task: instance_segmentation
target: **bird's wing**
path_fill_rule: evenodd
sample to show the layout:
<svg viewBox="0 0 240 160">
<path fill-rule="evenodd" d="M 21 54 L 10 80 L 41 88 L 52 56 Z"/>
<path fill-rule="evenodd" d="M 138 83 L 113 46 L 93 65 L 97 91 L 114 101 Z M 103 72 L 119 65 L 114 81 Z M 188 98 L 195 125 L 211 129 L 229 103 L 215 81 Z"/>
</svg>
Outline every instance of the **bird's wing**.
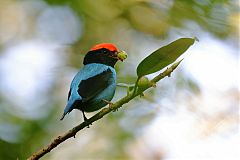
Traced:
<svg viewBox="0 0 240 160">
<path fill-rule="evenodd" d="M 72 91 L 71 87 L 68 93 L 68 101 L 71 95 L 71 89 Z"/>
<path fill-rule="evenodd" d="M 85 102 L 94 97 L 104 90 L 109 84 L 109 80 L 111 77 L 113 73 L 112 73 L 111 69 L 108 68 L 108 69 L 94 76 L 87 79 L 81 81 L 78 87 L 78 92 L 81 97 L 82 97 L 82 101 Z"/>
</svg>

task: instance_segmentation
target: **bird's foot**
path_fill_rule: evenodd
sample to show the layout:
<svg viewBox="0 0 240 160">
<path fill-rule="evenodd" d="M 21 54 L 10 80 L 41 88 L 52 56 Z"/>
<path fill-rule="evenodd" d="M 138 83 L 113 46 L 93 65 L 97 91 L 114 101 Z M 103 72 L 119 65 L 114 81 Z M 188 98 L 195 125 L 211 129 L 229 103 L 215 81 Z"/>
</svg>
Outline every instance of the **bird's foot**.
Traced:
<svg viewBox="0 0 240 160">
<path fill-rule="evenodd" d="M 109 105 L 109 106 L 110 109 L 114 109 L 112 108 L 113 104 L 113 103 L 104 99 L 101 100 L 105 102 Z"/>
<path fill-rule="evenodd" d="M 87 124 L 87 128 L 90 128 L 90 124 L 91 126 L 93 124 L 88 122 L 88 119 L 84 119 L 85 124 L 86 123 L 89 123 L 89 124 Z"/>
<path fill-rule="evenodd" d="M 91 127 L 89 126 L 93 124 L 88 122 L 90 121 L 87 120 L 90 120 L 85 117 L 84 120 L 85 123 L 89 123 L 87 126 L 87 128 L 89 128 Z"/>
<path fill-rule="evenodd" d="M 144 93 L 142 93 L 144 92 L 140 93 L 140 97 L 144 97 Z"/>
<path fill-rule="evenodd" d="M 113 108 L 113 103 L 109 101 L 103 99 L 102 101 L 106 102 L 109 106 L 110 109 L 114 111 L 112 112 L 114 112 L 118 111 L 118 108 L 116 109 Z"/>
<path fill-rule="evenodd" d="M 114 109 L 113 112 L 114 112 L 118 111 L 118 107 L 117 109 Z"/>
</svg>

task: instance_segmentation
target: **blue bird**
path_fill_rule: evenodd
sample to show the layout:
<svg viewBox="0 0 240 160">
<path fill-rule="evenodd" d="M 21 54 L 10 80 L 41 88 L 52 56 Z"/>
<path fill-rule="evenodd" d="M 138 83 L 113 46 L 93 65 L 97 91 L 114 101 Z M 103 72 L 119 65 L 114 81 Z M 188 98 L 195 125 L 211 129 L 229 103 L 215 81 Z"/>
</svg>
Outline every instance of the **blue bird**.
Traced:
<svg viewBox="0 0 240 160">
<path fill-rule="evenodd" d="M 103 43 L 97 45 L 90 49 L 90 51 L 85 55 L 83 63 L 85 65 L 80 70 L 75 76 L 71 83 L 70 89 L 68 95 L 68 101 L 61 119 L 62 121 L 66 114 L 70 113 L 73 109 L 77 109 L 83 112 L 83 116 L 85 122 L 87 119 L 84 112 L 92 112 L 98 110 L 103 107 L 107 105 L 112 99 L 114 95 L 116 87 L 116 72 L 114 66 L 118 60 L 122 61 L 127 58 L 127 54 L 123 51 L 119 51 L 116 46 L 110 43 Z"/>
</svg>

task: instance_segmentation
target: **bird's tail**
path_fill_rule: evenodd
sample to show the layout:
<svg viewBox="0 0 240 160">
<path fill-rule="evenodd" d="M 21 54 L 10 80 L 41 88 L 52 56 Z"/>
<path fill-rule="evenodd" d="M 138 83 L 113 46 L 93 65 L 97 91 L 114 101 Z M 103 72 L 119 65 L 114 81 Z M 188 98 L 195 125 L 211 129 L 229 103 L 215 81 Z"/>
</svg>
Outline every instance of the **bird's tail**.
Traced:
<svg viewBox="0 0 240 160">
<path fill-rule="evenodd" d="M 75 101 L 71 100 L 69 100 L 64 110 L 64 112 L 60 120 L 63 120 L 66 114 L 70 113 L 74 108 L 74 105 Z"/>
<path fill-rule="evenodd" d="M 64 112 L 62 116 L 60 119 L 61 120 L 63 120 L 66 114 Z"/>
<path fill-rule="evenodd" d="M 61 120 L 63 120 L 66 114 L 70 112 L 65 113 L 65 111 L 60 119 Z"/>
</svg>

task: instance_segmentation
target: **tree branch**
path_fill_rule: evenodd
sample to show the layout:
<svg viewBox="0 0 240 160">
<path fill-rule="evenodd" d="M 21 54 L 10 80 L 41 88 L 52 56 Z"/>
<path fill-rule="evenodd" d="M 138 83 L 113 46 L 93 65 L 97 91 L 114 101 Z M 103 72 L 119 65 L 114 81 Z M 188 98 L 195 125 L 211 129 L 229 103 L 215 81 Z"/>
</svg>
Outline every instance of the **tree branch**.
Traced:
<svg viewBox="0 0 240 160">
<path fill-rule="evenodd" d="M 64 134 L 59 136 L 56 138 L 50 143 L 45 147 L 41 149 L 35 153 L 31 155 L 28 159 L 29 160 L 36 160 L 42 157 L 60 144 L 66 140 L 72 137 L 75 137 L 76 133 L 81 130 L 87 126 L 100 119 L 104 116 L 110 112 L 114 111 L 121 107 L 122 107 L 122 105 L 127 103 L 134 98 L 139 95 L 146 90 L 152 87 L 155 87 L 157 82 L 167 76 L 170 77 L 171 73 L 175 70 L 182 60 L 181 61 L 174 63 L 171 67 L 166 69 L 166 70 L 155 77 L 150 81 L 149 80 L 149 85 L 146 86 L 148 87 L 142 88 L 141 87 L 141 91 L 139 90 L 138 89 L 131 94 L 128 95 L 124 97 L 108 107 L 104 108 L 96 114 L 86 121 L 81 123 Z"/>
</svg>

